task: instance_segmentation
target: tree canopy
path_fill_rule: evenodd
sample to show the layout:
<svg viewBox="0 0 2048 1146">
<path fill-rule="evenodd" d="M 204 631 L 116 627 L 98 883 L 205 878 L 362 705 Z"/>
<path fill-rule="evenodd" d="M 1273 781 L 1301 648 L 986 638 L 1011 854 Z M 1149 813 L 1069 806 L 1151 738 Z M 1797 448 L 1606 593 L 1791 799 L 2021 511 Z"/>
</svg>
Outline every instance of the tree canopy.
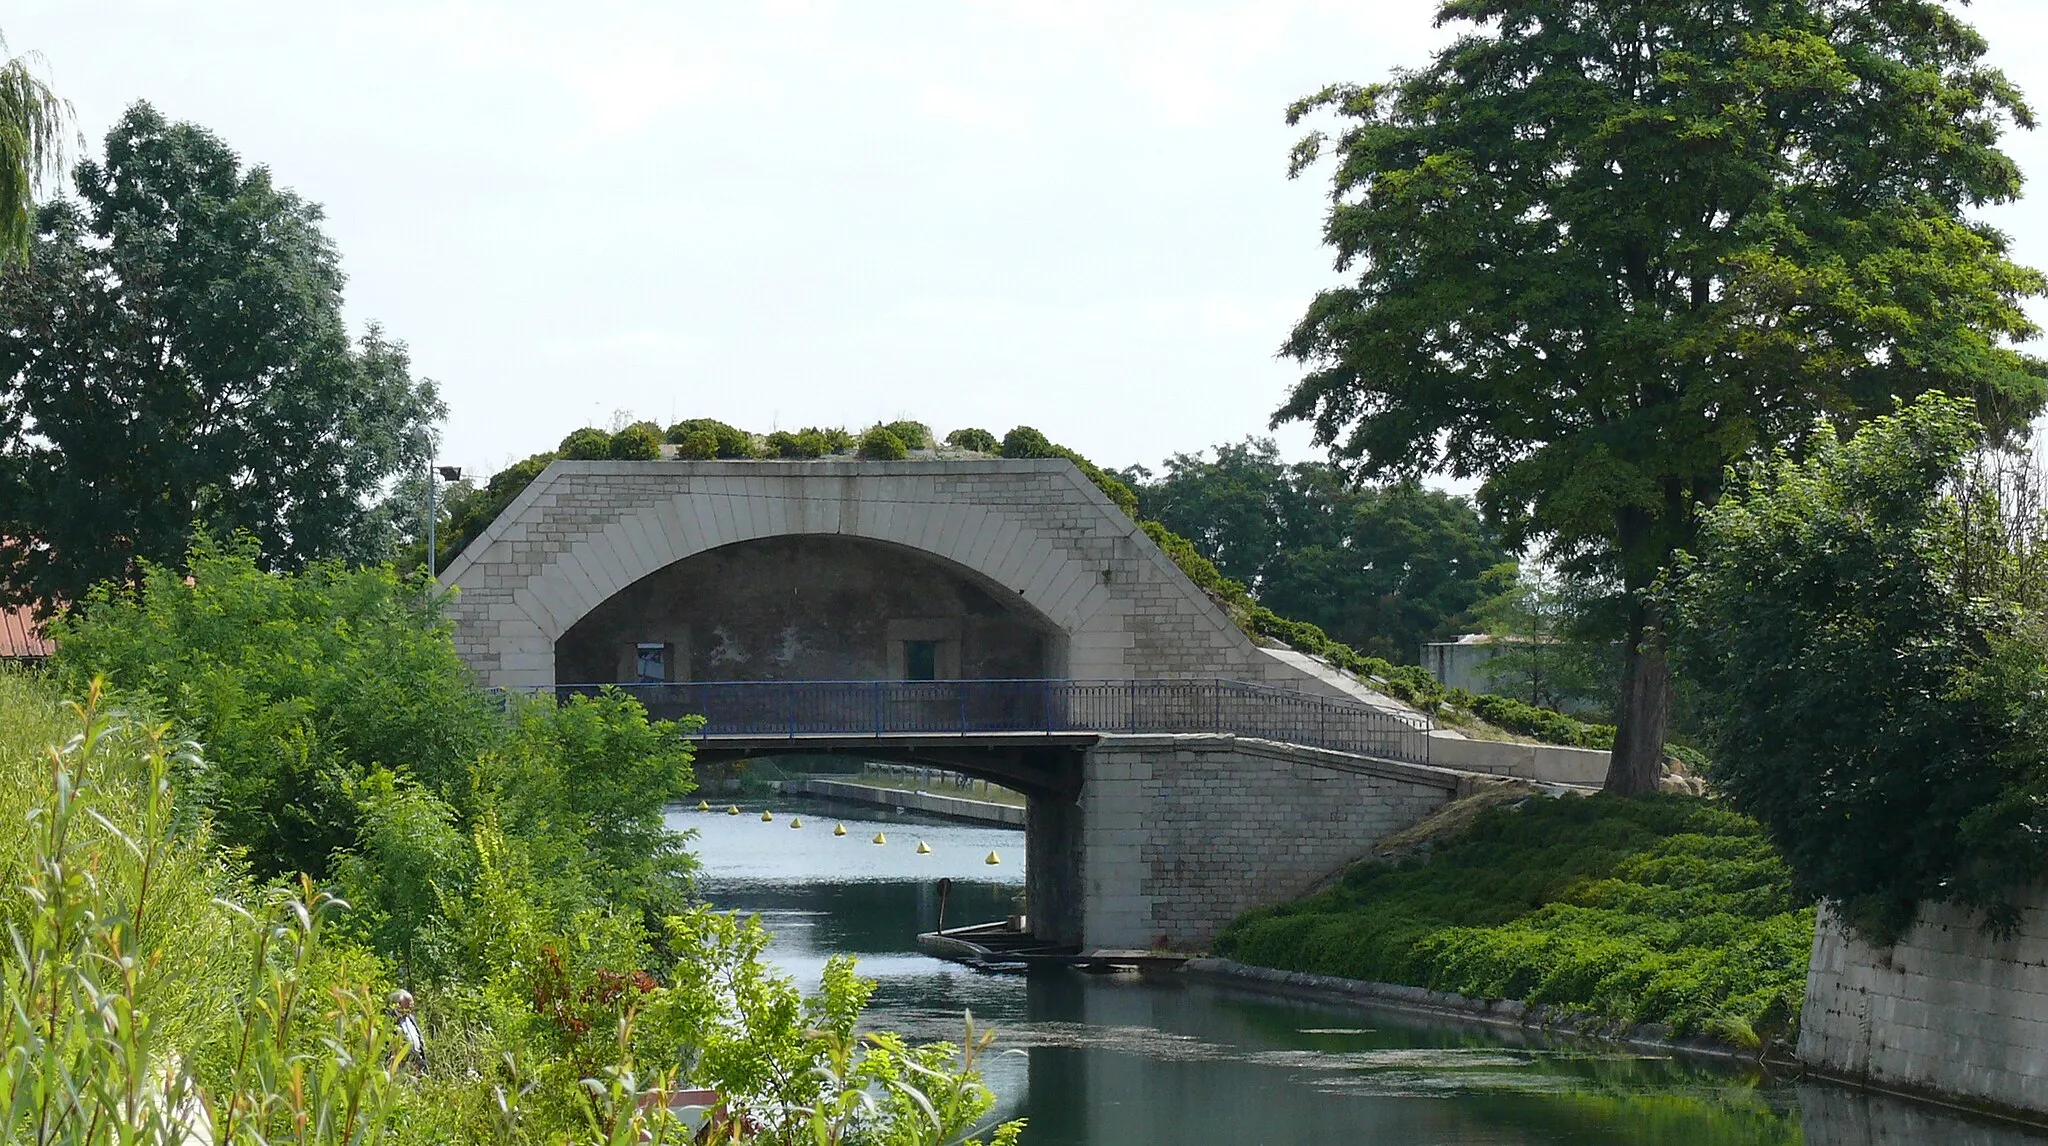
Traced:
<svg viewBox="0 0 2048 1146">
<path fill-rule="evenodd" d="M 1468 500 L 1402 480 L 1379 487 L 1353 485 L 1336 468 L 1322 464 L 1282 464 L 1273 440 L 1254 438 L 1217 447 L 1214 459 L 1182 453 L 1165 460 L 1163 477 L 1151 482 L 1136 470 L 1124 476 L 1135 484 L 1139 513 L 1185 538 L 1224 575 L 1243 584 L 1259 602 L 1280 615 L 1315 624 L 1331 636 L 1371 656 L 1412 663 L 1422 642 L 1447 634 L 1451 623 L 1506 578 L 1488 573 L 1511 559 L 1491 538 Z"/>
<path fill-rule="evenodd" d="M 23 260 L 28 256 L 34 234 L 34 199 L 38 192 L 61 177 L 65 132 L 71 118 L 69 105 L 54 94 L 36 72 L 34 55 L 7 58 L 7 42 L 0 36 L 0 267 Z"/>
<path fill-rule="evenodd" d="M 1704 515 L 1699 552 L 1682 558 L 1673 580 L 1676 660 L 1697 687 L 1718 788 L 1767 827 L 1808 893 L 1839 901 L 1852 921 L 1887 936 L 1911 922 L 1920 899 L 1952 900 L 1993 910 L 1994 923 L 2014 918 L 2006 896 L 2048 871 L 2048 705 L 2039 686 L 2048 667 L 2048 573 L 2037 483 L 2004 481 L 1971 454 L 1978 432 L 1969 402 L 1933 394 L 1842 439 L 1825 423 L 1818 425 L 1802 458 L 1787 453 L 1745 469 L 1733 489 Z"/>
<path fill-rule="evenodd" d="M 1332 153 L 1332 204 L 1324 234 L 1349 282 L 1318 294 L 1283 347 L 1307 369 L 1275 419 L 1312 422 L 1317 441 L 1366 474 L 1437 472 L 1483 479 L 1480 502 L 1508 544 L 1546 543 L 1553 557 L 1600 556 L 1633 599 L 1612 788 L 1637 792 L 1653 785 L 1672 693 L 1658 620 L 1640 595 L 1695 530 L 1695 507 L 1717 497 L 1725 465 L 1758 449 L 1803 440 L 1821 415 L 1857 418 L 1932 388 L 1972 396 L 1992 433 L 2015 432 L 2043 407 L 2048 367 L 2011 346 L 2037 333 L 2020 304 L 2045 290 L 2042 275 L 2009 260 L 2007 237 L 1965 212 L 2019 196 L 2021 173 L 1997 144 L 2006 125 L 2034 123 L 2018 90 L 1984 61 L 1985 40 L 1935 0 L 1444 0 L 1438 18 L 1467 30 L 1425 66 L 1378 84 L 1333 86 L 1292 106 L 1290 123 L 1327 111 L 1342 131 L 1307 135 L 1293 153 L 1296 174 Z"/>
<path fill-rule="evenodd" d="M 266 168 L 245 166 L 220 138 L 194 125 L 171 123 L 146 104 L 137 104 L 110 130 L 102 158 L 77 165 L 75 198 L 42 207 L 31 262 L 0 277 L 0 574 L 17 600 L 77 600 L 99 580 L 133 581 L 143 560 L 175 564 L 197 530 L 250 533 L 270 567 L 297 568 L 323 556 L 381 560 L 393 552 L 396 509 L 385 500 L 391 479 L 420 469 L 433 425 L 445 412 L 432 383 L 412 378 L 405 348 L 374 328 L 352 341 L 341 315 L 342 272 L 316 206 L 275 185 Z"/>
</svg>

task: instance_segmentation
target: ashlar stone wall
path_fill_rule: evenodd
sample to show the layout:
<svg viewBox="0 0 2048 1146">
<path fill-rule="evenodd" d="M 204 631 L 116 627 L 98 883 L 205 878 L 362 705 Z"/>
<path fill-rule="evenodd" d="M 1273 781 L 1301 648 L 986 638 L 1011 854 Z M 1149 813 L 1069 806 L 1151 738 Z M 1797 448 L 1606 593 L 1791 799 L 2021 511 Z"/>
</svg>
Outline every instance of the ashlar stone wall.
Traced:
<svg viewBox="0 0 2048 1146">
<path fill-rule="evenodd" d="M 1824 907 L 1813 948 L 1798 1051 L 1805 1063 L 1821 1074 L 1914 1094 L 2048 1116 L 2048 896 L 2035 892 L 2017 934 L 2000 940 L 1980 930 L 1981 915 L 1946 905 L 1927 905 L 1919 920 L 1895 946 L 1879 949 L 1849 933 Z"/>
<path fill-rule="evenodd" d="M 462 589 L 454 607 L 458 648 L 489 685 L 516 689 L 556 684 L 556 642 L 577 622 L 642 579 L 697 554 L 759 538 L 820 534 L 862 538 L 924 552 L 1008 596 L 1064 639 L 1066 675 L 1078 679 L 1220 675 L 1341 695 L 1346 689 L 1258 647 L 1072 464 L 1064 460 L 989 459 L 934 461 L 557 461 L 442 573 L 442 583 Z"/>
<path fill-rule="evenodd" d="M 1461 782 L 1458 774 L 1429 767 L 1377 762 L 1331 752 L 1227 735 L 1106 736 L 1086 754 L 1080 811 L 1084 943 L 1093 948 L 1148 948 L 1161 942 L 1174 950 L 1205 950 L 1225 925 L 1250 907 L 1292 900 L 1341 867 L 1366 856 L 1379 840 L 1418 821 L 1456 796 Z"/>
</svg>

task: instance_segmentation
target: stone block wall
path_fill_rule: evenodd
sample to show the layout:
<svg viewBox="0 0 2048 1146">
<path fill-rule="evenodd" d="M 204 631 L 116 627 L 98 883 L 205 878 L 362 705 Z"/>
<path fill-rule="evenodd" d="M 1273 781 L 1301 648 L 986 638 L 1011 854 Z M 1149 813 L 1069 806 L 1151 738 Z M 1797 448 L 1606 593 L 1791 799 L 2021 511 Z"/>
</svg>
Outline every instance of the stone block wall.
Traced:
<svg viewBox="0 0 2048 1146">
<path fill-rule="evenodd" d="M 1817 1073 L 1890 1090 L 1934 1096 L 1965 1104 L 2048 1116 L 2048 896 L 2036 892 L 2018 933 L 2007 939 L 1990 938 L 1979 930 L 1980 915 L 1946 905 L 1925 906 L 1918 922 L 1896 945 L 1881 950 L 1853 936 L 1824 908 L 1813 949 L 1798 1054 Z"/>
<path fill-rule="evenodd" d="M 794 461 L 562 461 L 552 464 L 442 573 L 442 583 L 462 589 L 454 607 L 458 648 L 491 686 L 530 688 L 555 685 L 555 642 L 582 618 L 638 581 L 698 553 L 764 538 L 825 534 L 867 539 L 931 554 L 1022 605 L 1064 636 L 1065 675 L 1078 679 L 1216 675 L 1266 681 L 1283 674 L 1137 527 L 1066 460 L 986 460 L 896 462 Z"/>
<path fill-rule="evenodd" d="M 1080 807 L 1084 942 L 1088 947 L 1147 948 L 1162 940 L 1173 950 L 1204 950 L 1228 921 L 1251 907 L 1295 898 L 1335 870 L 1366 855 L 1378 840 L 1416 822 L 1454 797 L 1461 782 L 1456 774 L 1427 767 L 1382 763 L 1329 752 L 1225 735 L 1107 736 L 1086 754 Z"/>
</svg>

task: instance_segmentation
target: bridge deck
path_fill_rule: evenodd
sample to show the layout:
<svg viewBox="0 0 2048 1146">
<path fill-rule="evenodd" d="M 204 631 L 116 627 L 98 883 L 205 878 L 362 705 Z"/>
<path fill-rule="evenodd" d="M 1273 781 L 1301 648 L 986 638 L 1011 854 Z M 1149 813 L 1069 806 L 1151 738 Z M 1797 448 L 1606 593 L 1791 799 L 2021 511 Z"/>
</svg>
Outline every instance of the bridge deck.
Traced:
<svg viewBox="0 0 2048 1146">
<path fill-rule="evenodd" d="M 740 681 L 564 685 L 557 690 L 563 696 L 615 687 L 639 697 L 651 713 L 662 718 L 702 717 L 703 724 L 692 735 L 707 748 L 801 750 L 801 745 L 842 746 L 862 739 L 880 745 L 963 748 L 1083 747 L 1103 734 L 1226 733 L 1411 763 L 1428 763 L 1428 724 L 1348 701 L 1222 678 L 1164 678 L 1136 680 Z"/>
</svg>

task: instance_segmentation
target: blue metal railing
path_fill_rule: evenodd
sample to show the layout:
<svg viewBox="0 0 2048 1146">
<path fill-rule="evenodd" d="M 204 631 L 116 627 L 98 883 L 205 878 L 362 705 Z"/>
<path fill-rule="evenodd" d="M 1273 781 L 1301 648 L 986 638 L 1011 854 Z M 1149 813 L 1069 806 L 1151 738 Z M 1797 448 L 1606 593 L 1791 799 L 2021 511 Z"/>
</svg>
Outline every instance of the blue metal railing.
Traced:
<svg viewBox="0 0 2048 1146">
<path fill-rule="evenodd" d="M 1227 733 L 1418 763 L 1428 762 L 1427 718 L 1407 719 L 1359 704 L 1274 687 L 1219 678 L 1164 678 L 1135 680 L 735 681 L 563 685 L 556 688 L 560 698 L 614 687 L 638 697 L 653 715 L 670 718 L 693 713 L 706 719 L 700 737 L 749 739 L 848 736 L 1104 733 Z"/>
</svg>

